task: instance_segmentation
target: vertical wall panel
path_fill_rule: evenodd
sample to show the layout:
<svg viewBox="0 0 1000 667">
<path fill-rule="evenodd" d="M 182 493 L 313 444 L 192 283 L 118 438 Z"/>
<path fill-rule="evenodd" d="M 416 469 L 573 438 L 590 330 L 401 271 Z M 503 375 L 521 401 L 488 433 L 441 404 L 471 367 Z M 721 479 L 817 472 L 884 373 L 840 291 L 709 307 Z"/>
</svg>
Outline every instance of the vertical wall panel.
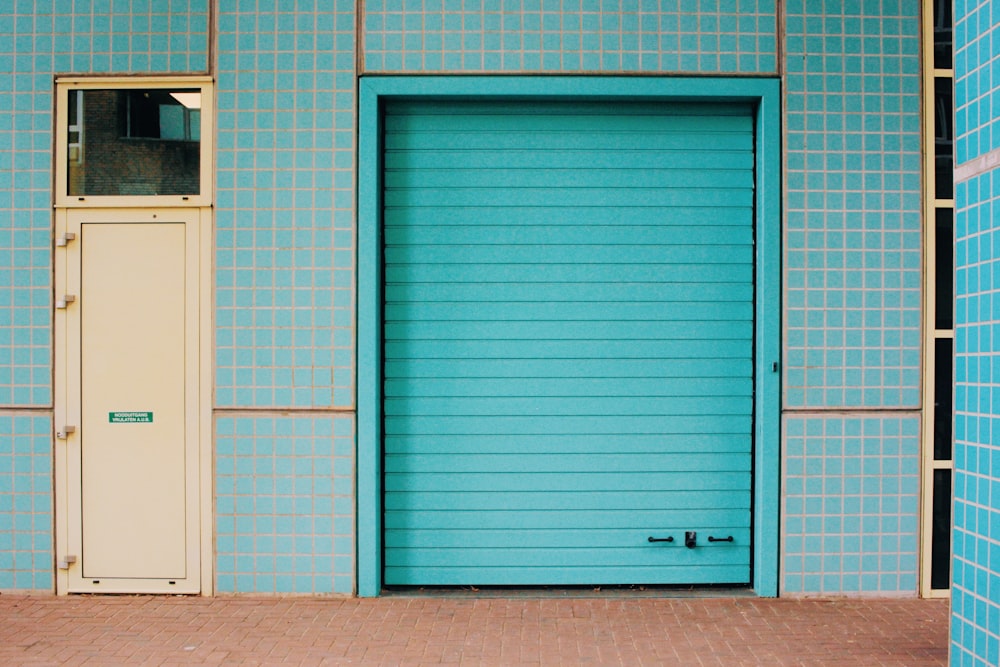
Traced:
<svg viewBox="0 0 1000 667">
<path fill-rule="evenodd" d="M 298 593 L 351 593 L 354 589 L 354 499 L 353 495 L 354 433 L 352 417 L 317 417 L 225 416 L 216 420 L 215 537 L 216 565 L 216 587 L 219 592 Z"/>
<path fill-rule="evenodd" d="M 783 593 L 890 593 L 917 594 L 918 495 L 921 310 L 921 195 L 919 3 L 792 1 L 785 4 L 785 54 L 784 407 L 812 410 L 837 409 L 839 414 L 786 415 L 783 466 Z M 898 417 L 849 417 L 842 410 L 903 407 L 913 411 Z"/>
<path fill-rule="evenodd" d="M 982 667 L 1000 664 L 1000 430 L 1000 333 L 996 324 L 1000 299 L 1000 144 L 1000 59 L 996 57 L 1000 36 L 1000 0 L 971 0 L 955 4 L 955 127 L 957 171 L 955 237 L 955 408 L 953 574 L 950 665 Z"/>
<path fill-rule="evenodd" d="M 52 459 L 51 420 L 47 415 L 7 413 L 0 415 L 0 591 L 52 591 L 54 586 L 52 473 Z"/>
<path fill-rule="evenodd" d="M 783 430 L 785 449 L 782 512 L 783 536 L 782 588 L 785 593 L 859 594 L 872 593 L 917 595 L 919 506 L 919 419 L 915 416 L 904 417 L 885 415 L 858 417 L 810 415 L 786 417 Z"/>
<path fill-rule="evenodd" d="M 792 0 L 786 4 L 785 101 L 785 355 L 784 404 L 786 408 L 915 408 L 920 406 L 921 279 L 921 195 L 919 2 L 866 2 L 845 4 L 838 1 Z"/>
<path fill-rule="evenodd" d="M 777 2 L 770 0 L 616 0 L 597 2 L 571 3 L 560 0 L 504 0 L 494 3 L 466 0 L 447 2 L 440 0 L 370 0 L 364 3 L 364 67 L 366 72 L 645 72 L 774 73 L 777 69 Z"/>
<path fill-rule="evenodd" d="M 350 0 L 282 3 L 280 11 L 272 2 L 239 2 L 221 1 L 218 14 L 218 155 L 216 227 L 216 404 L 220 407 L 282 407 L 313 408 L 353 406 L 353 254 L 354 3 Z"/>
</svg>

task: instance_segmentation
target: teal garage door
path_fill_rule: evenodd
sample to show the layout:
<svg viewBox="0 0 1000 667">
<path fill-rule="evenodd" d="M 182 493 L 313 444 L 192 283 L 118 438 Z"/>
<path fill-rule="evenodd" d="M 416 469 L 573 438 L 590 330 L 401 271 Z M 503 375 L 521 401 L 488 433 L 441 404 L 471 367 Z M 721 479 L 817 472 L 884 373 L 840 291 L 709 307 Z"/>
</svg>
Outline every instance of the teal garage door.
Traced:
<svg viewBox="0 0 1000 667">
<path fill-rule="evenodd" d="M 713 105 L 426 102 L 390 104 L 384 116 L 384 582 L 388 585 L 744 584 L 750 582 L 754 227 L 754 140 L 751 108 Z"/>
</svg>

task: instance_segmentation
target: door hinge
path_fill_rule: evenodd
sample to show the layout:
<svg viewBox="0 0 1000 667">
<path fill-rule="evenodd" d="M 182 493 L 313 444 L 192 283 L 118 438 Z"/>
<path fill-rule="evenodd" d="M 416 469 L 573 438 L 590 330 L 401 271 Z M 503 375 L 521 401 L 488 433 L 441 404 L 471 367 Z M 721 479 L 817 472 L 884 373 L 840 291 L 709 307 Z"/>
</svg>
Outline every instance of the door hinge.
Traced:
<svg viewBox="0 0 1000 667">
<path fill-rule="evenodd" d="M 64 309 L 68 307 L 68 305 L 76 301 L 76 295 L 66 294 L 61 300 L 57 301 L 56 306 L 57 309 Z"/>
<path fill-rule="evenodd" d="M 65 555 L 58 563 L 58 568 L 62 570 L 68 570 L 71 566 L 77 562 L 77 555 Z"/>
<path fill-rule="evenodd" d="M 63 440 L 67 439 L 69 435 L 74 434 L 77 428 L 73 425 L 64 425 L 61 430 L 56 431 L 56 437 Z"/>
<path fill-rule="evenodd" d="M 65 247 L 70 241 L 74 241 L 76 238 L 76 234 L 71 232 L 67 232 L 56 238 L 56 247 Z"/>
</svg>

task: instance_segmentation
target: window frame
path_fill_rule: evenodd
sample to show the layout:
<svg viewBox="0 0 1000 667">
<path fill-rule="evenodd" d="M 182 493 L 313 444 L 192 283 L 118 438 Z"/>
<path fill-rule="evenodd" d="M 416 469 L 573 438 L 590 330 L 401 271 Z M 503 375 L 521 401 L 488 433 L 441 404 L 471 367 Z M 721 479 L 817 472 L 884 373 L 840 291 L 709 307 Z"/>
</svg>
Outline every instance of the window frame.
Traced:
<svg viewBox="0 0 1000 667">
<path fill-rule="evenodd" d="M 954 353 L 955 320 L 952 312 L 951 327 L 941 327 L 937 320 L 938 300 L 947 298 L 953 301 L 953 295 L 938 295 L 938 246 L 946 246 L 953 255 L 953 238 L 939 238 L 937 220 L 938 211 L 951 211 L 954 216 L 955 199 L 939 196 L 937 178 L 938 147 L 946 144 L 952 150 L 954 137 L 947 138 L 948 129 L 954 134 L 954 97 L 949 109 L 937 94 L 938 84 L 954 86 L 954 69 L 937 68 L 935 61 L 936 37 L 954 27 L 945 25 L 947 1 L 923 0 L 922 32 L 923 128 L 924 161 L 923 166 L 924 297 L 923 302 L 923 390 L 921 412 L 922 421 L 919 565 L 919 595 L 924 598 L 945 598 L 951 595 L 951 575 L 948 587 L 938 588 L 933 585 L 935 533 L 935 486 L 935 476 L 939 473 L 954 474 L 954 362 L 949 378 L 938 378 L 938 341 L 949 341 L 952 357 Z M 952 423 L 951 459 L 935 459 L 935 413 L 939 410 L 946 410 Z M 938 405 L 937 381 L 941 379 L 952 385 L 951 401 L 946 405 Z M 951 508 L 948 535 L 950 553 L 954 553 L 954 485 L 947 503 Z M 953 556 L 949 556 L 947 564 L 950 569 Z"/>
<path fill-rule="evenodd" d="M 214 84 L 211 77 L 203 76 L 184 77 L 60 77 L 56 79 L 56 113 L 55 126 L 54 207 L 116 207 L 211 206 L 213 201 L 214 149 Z M 69 97 L 78 91 L 97 90 L 111 90 L 176 89 L 199 90 L 202 97 L 200 120 L 199 159 L 199 190 L 198 194 L 142 195 L 69 195 L 68 167 L 69 149 Z"/>
</svg>

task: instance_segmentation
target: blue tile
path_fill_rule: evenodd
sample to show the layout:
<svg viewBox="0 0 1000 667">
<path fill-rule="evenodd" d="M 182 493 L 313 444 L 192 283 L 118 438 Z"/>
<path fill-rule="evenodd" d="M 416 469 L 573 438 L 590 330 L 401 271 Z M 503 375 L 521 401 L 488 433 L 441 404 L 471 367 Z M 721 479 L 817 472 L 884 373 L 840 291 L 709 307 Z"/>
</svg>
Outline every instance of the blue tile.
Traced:
<svg viewBox="0 0 1000 667">
<path fill-rule="evenodd" d="M 859 593 L 916 593 L 918 466 L 906 471 L 899 465 L 901 451 L 916 459 L 919 444 L 918 419 L 893 417 L 861 419 L 838 416 L 822 417 L 786 417 L 784 421 L 783 497 L 783 592 L 836 594 Z M 818 576 L 801 578 L 789 563 L 802 563 L 806 571 Z M 849 579 L 841 574 L 849 568 L 853 574 Z M 864 449 L 858 436 L 865 432 Z M 914 483 L 904 496 L 906 482 Z M 849 560 L 846 554 L 862 555 Z M 868 472 L 859 478 L 862 467 Z"/>
<path fill-rule="evenodd" d="M 0 418 L 0 466 L 5 473 L 0 479 L 0 590 L 53 591 L 52 565 L 54 561 L 52 528 L 54 520 L 53 514 L 51 464 L 52 425 L 48 416 L 3 414 Z"/>
<path fill-rule="evenodd" d="M 217 569 L 238 575 L 224 580 L 231 589 L 222 588 L 223 578 L 218 578 L 220 592 L 293 592 L 330 593 L 336 576 L 352 579 L 354 570 L 353 513 L 353 420 L 349 417 L 258 417 L 221 417 L 217 419 L 216 500 L 216 539 Z M 238 472 L 232 482 L 219 471 L 234 469 Z M 295 591 L 286 589 L 294 572 Z M 334 529 L 345 538 L 334 541 Z"/>
</svg>

